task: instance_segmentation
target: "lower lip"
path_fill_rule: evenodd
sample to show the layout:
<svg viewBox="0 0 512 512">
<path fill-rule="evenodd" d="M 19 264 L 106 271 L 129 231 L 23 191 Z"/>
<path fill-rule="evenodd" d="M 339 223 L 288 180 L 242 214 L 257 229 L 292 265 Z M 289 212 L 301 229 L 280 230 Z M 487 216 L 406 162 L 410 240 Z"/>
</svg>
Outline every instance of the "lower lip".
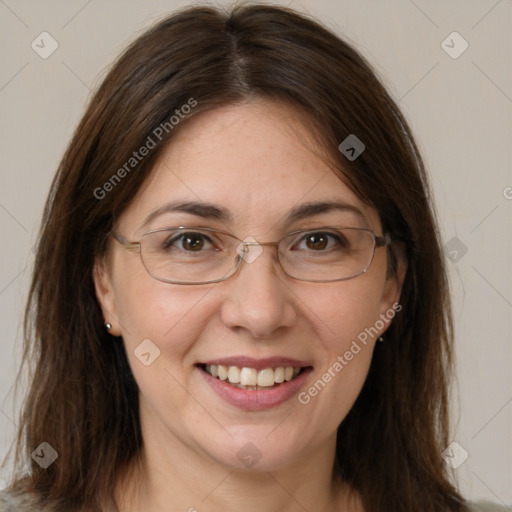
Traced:
<svg viewBox="0 0 512 512">
<path fill-rule="evenodd" d="M 227 402 L 241 409 L 248 410 L 263 410 L 278 406 L 298 393 L 312 369 L 308 368 L 302 371 L 303 372 L 290 381 L 286 381 L 274 388 L 267 390 L 246 390 L 238 388 L 219 379 L 212 376 L 201 368 L 197 368 L 211 388 L 222 398 Z"/>
</svg>

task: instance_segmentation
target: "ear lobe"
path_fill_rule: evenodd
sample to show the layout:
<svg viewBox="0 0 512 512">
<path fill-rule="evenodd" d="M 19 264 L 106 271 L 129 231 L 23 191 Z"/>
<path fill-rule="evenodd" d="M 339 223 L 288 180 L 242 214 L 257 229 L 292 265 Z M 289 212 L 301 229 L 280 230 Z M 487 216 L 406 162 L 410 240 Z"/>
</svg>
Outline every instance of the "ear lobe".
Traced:
<svg viewBox="0 0 512 512">
<path fill-rule="evenodd" d="M 106 262 L 102 259 L 98 258 L 93 267 L 93 278 L 96 296 L 102 311 L 105 324 L 108 323 L 112 326 L 108 332 L 114 336 L 121 336 L 115 305 L 115 297 L 110 274 L 106 266 Z"/>
</svg>

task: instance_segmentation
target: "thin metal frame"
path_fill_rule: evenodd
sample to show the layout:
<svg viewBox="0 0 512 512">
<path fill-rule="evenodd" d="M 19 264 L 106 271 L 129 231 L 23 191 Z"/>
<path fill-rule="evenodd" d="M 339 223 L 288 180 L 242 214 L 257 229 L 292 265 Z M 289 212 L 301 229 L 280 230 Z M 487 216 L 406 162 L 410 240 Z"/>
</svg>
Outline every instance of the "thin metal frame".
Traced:
<svg viewBox="0 0 512 512">
<path fill-rule="evenodd" d="M 300 233 L 307 233 L 313 231 L 331 230 L 336 229 L 334 226 L 324 226 L 299 230 L 286 234 L 277 241 L 273 242 L 245 242 L 234 235 L 225 231 L 211 228 L 199 227 L 177 226 L 179 227 L 171 227 L 155 229 L 144 233 L 139 241 L 131 242 L 119 233 L 111 232 L 108 236 L 112 235 L 127 251 L 140 253 L 141 262 L 148 273 L 153 279 L 170 284 L 191 285 L 213 284 L 224 281 L 236 274 L 241 267 L 244 260 L 243 256 L 235 260 L 235 266 L 231 273 L 219 279 L 199 282 L 191 282 L 173 281 L 156 277 L 152 275 L 146 265 L 142 256 L 142 239 L 148 235 L 157 232 L 176 230 L 189 230 L 208 231 L 225 235 L 230 237 L 236 240 L 245 246 L 275 246 L 279 249 L 279 245 L 283 239 Z M 337 279 L 321 280 L 301 279 L 289 274 L 283 267 L 279 255 L 279 250 L 277 250 L 277 260 L 282 270 L 287 276 L 300 281 L 321 283 L 336 282 L 351 279 L 363 274 L 369 269 L 374 259 L 377 248 L 388 246 L 392 240 L 389 233 L 385 233 L 381 236 L 375 234 L 372 230 L 365 228 L 343 227 L 336 227 L 339 229 L 348 229 L 368 232 L 373 235 L 375 241 L 372 256 L 367 266 L 360 272 L 352 276 Z"/>
</svg>

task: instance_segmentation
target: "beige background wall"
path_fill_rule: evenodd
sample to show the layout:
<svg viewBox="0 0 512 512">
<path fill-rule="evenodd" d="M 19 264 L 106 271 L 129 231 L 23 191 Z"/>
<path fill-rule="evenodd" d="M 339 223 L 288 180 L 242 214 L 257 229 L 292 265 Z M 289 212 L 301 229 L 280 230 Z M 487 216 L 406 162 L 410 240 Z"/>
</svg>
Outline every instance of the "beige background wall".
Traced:
<svg viewBox="0 0 512 512">
<path fill-rule="evenodd" d="M 317 16 L 335 30 L 351 39 L 376 67 L 411 123 L 430 169 L 447 250 L 454 292 L 457 335 L 459 406 L 454 406 L 456 429 L 453 437 L 470 456 L 455 471 L 464 493 L 471 498 L 485 497 L 494 501 L 512 503 L 512 334 L 512 178 L 511 167 L 512 103 L 512 2 L 508 0 L 292 0 L 282 3 Z M 93 87 L 97 85 L 106 67 L 131 38 L 166 13 L 188 2 L 174 1 L 97 0 L 49 1 L 0 0 L 0 45 L 2 49 L 0 72 L 0 142 L 1 154 L 0 221 L 2 246 L 0 285 L 1 342 L 0 347 L 0 457 L 4 454 L 14 434 L 13 383 L 21 342 L 20 321 L 29 278 L 33 244 L 44 201 L 54 171 Z M 36 37 L 46 30 L 59 46 L 46 60 L 30 47 L 33 40 L 39 53 L 49 52 L 52 43 L 48 36 Z M 464 451 L 448 451 L 452 461 L 459 462 Z M 442 42 L 455 30 L 464 39 L 451 35 L 442 47 Z M 3 468 L 0 472 L 0 488 L 6 473 Z"/>
</svg>

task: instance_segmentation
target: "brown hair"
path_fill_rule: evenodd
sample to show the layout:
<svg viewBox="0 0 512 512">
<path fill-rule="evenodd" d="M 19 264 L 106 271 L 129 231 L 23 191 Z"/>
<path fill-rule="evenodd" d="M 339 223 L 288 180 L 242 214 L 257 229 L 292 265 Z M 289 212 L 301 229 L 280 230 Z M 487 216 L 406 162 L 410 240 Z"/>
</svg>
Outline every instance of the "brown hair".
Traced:
<svg viewBox="0 0 512 512">
<path fill-rule="evenodd" d="M 34 363 L 31 385 L 22 411 L 17 447 L 18 467 L 30 460 L 31 475 L 19 475 L 14 488 L 31 490 L 54 510 L 96 509 L 109 502 L 119 472 L 140 453 L 142 442 L 138 411 L 138 391 L 121 342 L 106 333 L 91 276 L 95 257 L 106 253 L 106 237 L 117 218 L 139 191 L 166 143 L 172 139 L 173 129 L 163 130 L 161 142 L 118 183 L 112 184 L 112 178 L 155 131 L 192 98 L 197 102 L 193 113 L 256 96 L 287 102 L 308 115 L 339 174 L 361 199 L 377 209 L 385 231 L 402 242 L 408 268 L 401 295 L 402 312 L 396 316 L 386 334 L 386 342 L 377 344 L 367 379 L 354 406 L 339 427 L 334 472 L 361 494 L 366 511 L 406 512 L 464 511 L 464 502 L 450 482 L 440 453 L 448 443 L 448 385 L 452 359 L 451 317 L 445 269 L 422 160 L 405 119 L 368 64 L 351 46 L 315 21 L 286 8 L 246 4 L 226 12 L 208 7 L 189 8 L 169 16 L 141 36 L 123 53 L 96 92 L 63 157 L 46 204 L 25 320 L 25 363 Z M 60 454 L 52 465 L 43 471 L 29 455 L 44 440 Z M 337 147 L 350 134 L 355 134 L 367 147 L 355 161 L 349 161 Z M 107 199 L 96 192 L 111 180 Z"/>
</svg>

